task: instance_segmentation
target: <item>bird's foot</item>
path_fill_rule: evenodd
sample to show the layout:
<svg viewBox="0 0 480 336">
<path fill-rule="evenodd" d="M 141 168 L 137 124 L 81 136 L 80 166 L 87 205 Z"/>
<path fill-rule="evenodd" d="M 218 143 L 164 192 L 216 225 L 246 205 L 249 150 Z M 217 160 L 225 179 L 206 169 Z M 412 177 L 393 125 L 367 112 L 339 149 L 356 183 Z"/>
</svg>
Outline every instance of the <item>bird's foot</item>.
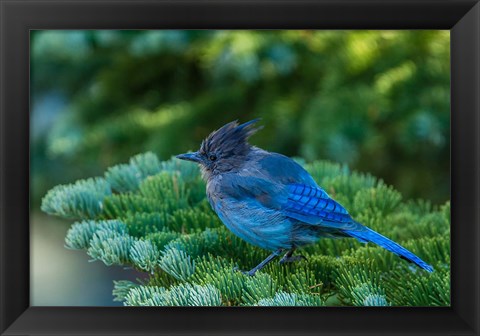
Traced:
<svg viewBox="0 0 480 336">
<path fill-rule="evenodd" d="M 294 262 L 302 260 L 306 260 L 308 259 L 304 256 L 302 255 L 288 256 L 287 254 L 278 262 L 281 264 L 287 263 Z"/>
<path fill-rule="evenodd" d="M 249 271 L 241 271 L 243 274 L 251 276 L 254 276 L 256 272 L 262 269 L 270 262 L 275 258 L 280 255 L 283 249 L 278 249 L 270 254 L 268 257 L 255 267 Z M 239 270 L 238 267 L 235 267 L 234 270 Z"/>
<path fill-rule="evenodd" d="M 237 267 L 235 267 L 234 266 L 233 271 L 238 272 L 240 272 L 244 274 L 244 275 L 253 276 L 254 276 L 257 270 L 255 269 L 253 269 L 249 271 L 245 271 L 241 270 Z"/>
</svg>

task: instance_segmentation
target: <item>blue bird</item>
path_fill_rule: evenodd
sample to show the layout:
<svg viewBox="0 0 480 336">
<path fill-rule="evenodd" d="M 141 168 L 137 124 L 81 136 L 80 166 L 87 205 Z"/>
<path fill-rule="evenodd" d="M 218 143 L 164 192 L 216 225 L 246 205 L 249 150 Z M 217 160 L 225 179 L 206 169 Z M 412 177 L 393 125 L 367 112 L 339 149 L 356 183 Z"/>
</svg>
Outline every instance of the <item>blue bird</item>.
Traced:
<svg viewBox="0 0 480 336">
<path fill-rule="evenodd" d="M 297 248 L 314 243 L 322 238 L 352 237 L 363 243 L 372 242 L 388 250 L 430 272 L 434 269 L 414 254 L 393 241 L 355 221 L 343 206 L 334 200 L 319 186 L 305 169 L 291 159 L 283 155 L 263 150 L 248 143 L 248 138 L 261 128 L 254 128 L 257 119 L 240 125 L 235 121 L 227 124 L 210 134 L 202 143 L 200 149 L 196 152 L 177 155 L 178 159 L 193 161 L 199 164 L 203 178 L 206 182 L 206 192 L 209 203 L 226 227 L 236 235 L 249 243 L 273 252 L 263 261 L 245 274 L 252 276 L 275 258 L 286 252 L 280 263 L 297 261 L 305 258 L 300 255 L 292 255 Z"/>
</svg>

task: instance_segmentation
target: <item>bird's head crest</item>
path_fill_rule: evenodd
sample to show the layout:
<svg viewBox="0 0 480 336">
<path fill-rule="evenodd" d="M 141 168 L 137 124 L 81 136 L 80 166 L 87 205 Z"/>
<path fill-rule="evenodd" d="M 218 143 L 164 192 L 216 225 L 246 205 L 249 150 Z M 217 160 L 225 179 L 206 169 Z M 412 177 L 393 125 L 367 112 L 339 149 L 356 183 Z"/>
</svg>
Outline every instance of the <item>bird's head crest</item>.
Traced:
<svg viewBox="0 0 480 336">
<path fill-rule="evenodd" d="M 239 125 L 238 121 L 234 121 L 226 124 L 219 129 L 211 133 L 202 143 L 200 149 L 200 153 L 215 153 L 224 157 L 228 157 L 246 155 L 252 146 L 248 142 L 249 137 L 262 128 L 262 127 L 255 128 L 253 125 L 261 119 L 258 118 Z"/>
<path fill-rule="evenodd" d="M 179 159 L 191 161 L 199 164 L 201 169 L 203 178 L 207 181 L 212 176 L 237 169 L 241 167 L 245 161 L 252 147 L 248 142 L 248 138 L 261 128 L 252 126 L 260 119 L 255 119 L 240 125 L 236 121 L 230 122 L 219 129 L 211 133 L 202 143 L 200 148 L 197 152 L 181 154 L 176 156 Z"/>
</svg>

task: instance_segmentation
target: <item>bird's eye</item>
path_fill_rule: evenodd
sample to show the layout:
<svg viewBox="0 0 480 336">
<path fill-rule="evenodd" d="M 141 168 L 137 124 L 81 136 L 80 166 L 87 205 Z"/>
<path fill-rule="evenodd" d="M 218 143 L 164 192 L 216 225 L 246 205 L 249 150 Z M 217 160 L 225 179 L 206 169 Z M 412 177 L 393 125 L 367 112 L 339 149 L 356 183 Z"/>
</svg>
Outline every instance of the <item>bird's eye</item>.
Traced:
<svg viewBox="0 0 480 336">
<path fill-rule="evenodd" d="M 209 156 L 209 160 L 214 161 L 217 159 L 216 155 L 213 154 Z"/>
</svg>

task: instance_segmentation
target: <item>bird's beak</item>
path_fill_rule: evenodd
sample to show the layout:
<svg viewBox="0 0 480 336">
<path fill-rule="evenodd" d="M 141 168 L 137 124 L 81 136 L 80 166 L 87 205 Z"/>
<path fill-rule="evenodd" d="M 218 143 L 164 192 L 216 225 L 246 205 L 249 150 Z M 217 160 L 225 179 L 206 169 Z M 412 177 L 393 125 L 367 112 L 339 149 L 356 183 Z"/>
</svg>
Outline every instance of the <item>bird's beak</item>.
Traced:
<svg viewBox="0 0 480 336">
<path fill-rule="evenodd" d="M 187 153 L 178 155 L 175 157 L 182 160 L 193 161 L 191 162 L 201 163 L 202 161 L 202 159 L 199 153 L 198 152 L 195 152 L 191 153 Z"/>
</svg>

